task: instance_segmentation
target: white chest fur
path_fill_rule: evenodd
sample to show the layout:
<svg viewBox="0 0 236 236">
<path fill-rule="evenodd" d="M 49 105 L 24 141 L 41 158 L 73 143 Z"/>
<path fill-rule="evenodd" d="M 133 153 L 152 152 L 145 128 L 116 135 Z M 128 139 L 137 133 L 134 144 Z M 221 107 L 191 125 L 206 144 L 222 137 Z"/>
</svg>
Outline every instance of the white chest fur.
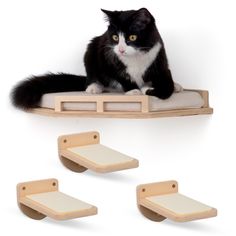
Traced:
<svg viewBox="0 0 236 236">
<path fill-rule="evenodd" d="M 136 83 L 140 89 L 142 86 L 143 88 L 144 82 L 142 77 L 146 71 L 150 66 L 153 62 L 157 56 L 161 48 L 161 44 L 158 42 L 152 49 L 145 53 L 140 51 L 135 54 L 137 55 L 127 56 L 121 56 L 119 57 L 120 59 L 124 64 L 127 68 L 126 71 L 130 76 L 132 81 L 136 82 Z"/>
</svg>

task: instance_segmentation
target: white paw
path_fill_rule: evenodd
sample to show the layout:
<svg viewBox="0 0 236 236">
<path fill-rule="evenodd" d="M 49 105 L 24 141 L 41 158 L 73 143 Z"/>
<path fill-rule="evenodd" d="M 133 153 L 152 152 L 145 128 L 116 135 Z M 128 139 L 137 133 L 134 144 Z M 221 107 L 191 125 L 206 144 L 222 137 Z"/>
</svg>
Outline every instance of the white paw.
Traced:
<svg viewBox="0 0 236 236">
<path fill-rule="evenodd" d="M 142 95 L 143 93 L 145 95 L 148 89 L 149 90 L 153 90 L 153 88 L 148 86 L 145 86 L 141 88 Z"/>
<path fill-rule="evenodd" d="M 125 93 L 127 95 L 142 95 L 142 92 L 138 89 L 134 89 L 132 90 L 131 90 Z"/>
<path fill-rule="evenodd" d="M 104 88 L 103 87 L 102 85 L 95 83 L 90 84 L 88 87 L 87 86 L 86 92 L 92 94 L 98 94 L 102 93 Z"/>
<path fill-rule="evenodd" d="M 179 84 L 178 83 L 174 83 L 174 92 L 182 92 L 183 91 L 183 87 Z"/>
</svg>

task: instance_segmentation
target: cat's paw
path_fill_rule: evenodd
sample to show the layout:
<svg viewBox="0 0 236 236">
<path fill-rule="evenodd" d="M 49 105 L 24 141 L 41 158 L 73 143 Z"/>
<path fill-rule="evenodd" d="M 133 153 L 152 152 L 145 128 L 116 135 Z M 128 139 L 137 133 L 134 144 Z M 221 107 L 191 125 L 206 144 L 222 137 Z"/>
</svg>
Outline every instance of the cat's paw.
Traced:
<svg viewBox="0 0 236 236">
<path fill-rule="evenodd" d="M 142 94 L 146 95 L 148 90 L 153 90 L 153 88 L 148 86 L 145 86 L 141 88 L 141 90 Z"/>
<path fill-rule="evenodd" d="M 93 83 L 91 84 L 87 87 L 86 92 L 92 94 L 99 94 L 103 92 L 104 87 L 101 85 L 97 83 Z"/>
<path fill-rule="evenodd" d="M 134 89 L 132 90 L 131 90 L 125 93 L 127 95 L 142 95 L 142 92 L 138 89 Z"/>
<path fill-rule="evenodd" d="M 174 83 L 174 92 L 179 93 L 177 92 L 182 92 L 183 91 L 183 87 L 179 84 L 178 83 Z"/>
</svg>

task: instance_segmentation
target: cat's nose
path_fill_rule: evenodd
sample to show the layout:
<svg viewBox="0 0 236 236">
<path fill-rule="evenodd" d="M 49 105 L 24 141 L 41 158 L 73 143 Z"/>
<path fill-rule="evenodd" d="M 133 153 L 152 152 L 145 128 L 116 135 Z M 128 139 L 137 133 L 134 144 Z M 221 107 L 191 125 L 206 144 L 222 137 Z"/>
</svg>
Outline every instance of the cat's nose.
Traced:
<svg viewBox="0 0 236 236">
<path fill-rule="evenodd" d="M 119 47 L 119 51 L 122 55 L 125 51 L 126 50 L 122 47 Z"/>
</svg>

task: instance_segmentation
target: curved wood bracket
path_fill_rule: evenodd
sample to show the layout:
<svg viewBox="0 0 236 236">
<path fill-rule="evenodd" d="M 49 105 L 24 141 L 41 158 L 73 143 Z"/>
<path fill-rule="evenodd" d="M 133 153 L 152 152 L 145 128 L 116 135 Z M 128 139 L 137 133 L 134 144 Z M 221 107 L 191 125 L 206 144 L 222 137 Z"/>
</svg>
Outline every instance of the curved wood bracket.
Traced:
<svg viewBox="0 0 236 236">
<path fill-rule="evenodd" d="M 156 222 L 160 222 L 165 220 L 167 218 L 163 216 L 143 206 L 139 205 L 138 206 L 138 207 L 142 215 L 151 220 Z"/>
<path fill-rule="evenodd" d="M 21 211 L 27 216 L 35 220 L 40 220 L 46 217 L 47 216 L 43 214 L 23 204 L 19 203 L 18 204 L 18 205 Z"/>
<path fill-rule="evenodd" d="M 74 172 L 81 173 L 87 170 L 87 168 L 83 166 L 82 166 L 75 162 L 69 159 L 64 157 L 65 156 L 59 155 L 59 157 L 63 165 L 70 170 Z"/>
</svg>

